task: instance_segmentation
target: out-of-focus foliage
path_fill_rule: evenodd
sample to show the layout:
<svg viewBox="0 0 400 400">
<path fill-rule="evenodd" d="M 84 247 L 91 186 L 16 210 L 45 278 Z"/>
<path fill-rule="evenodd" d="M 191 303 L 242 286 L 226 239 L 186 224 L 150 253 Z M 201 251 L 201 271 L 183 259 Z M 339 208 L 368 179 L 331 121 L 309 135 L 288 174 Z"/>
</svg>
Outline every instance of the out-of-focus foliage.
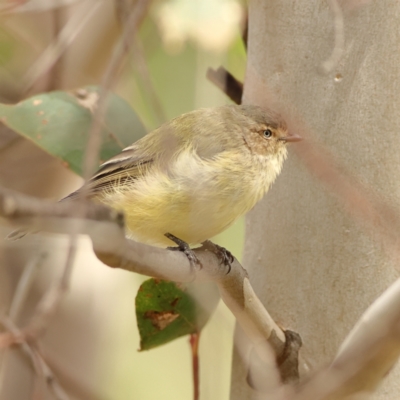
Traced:
<svg viewBox="0 0 400 400">
<path fill-rule="evenodd" d="M 99 87 L 88 87 L 69 92 L 58 91 L 41 94 L 33 97 L 14 105 L 8 105 L 0 104 L 0 121 L 17 133 L 32 141 L 38 146 L 52 155 L 63 160 L 66 166 L 79 175 L 82 175 L 82 168 L 88 136 L 93 119 L 93 113 L 99 98 Z M 114 94 L 108 94 L 106 112 L 102 122 L 103 126 L 101 133 L 102 139 L 100 153 L 100 163 L 119 153 L 125 147 L 141 137 L 146 133 L 144 128 L 138 117 L 126 101 Z"/>
</svg>

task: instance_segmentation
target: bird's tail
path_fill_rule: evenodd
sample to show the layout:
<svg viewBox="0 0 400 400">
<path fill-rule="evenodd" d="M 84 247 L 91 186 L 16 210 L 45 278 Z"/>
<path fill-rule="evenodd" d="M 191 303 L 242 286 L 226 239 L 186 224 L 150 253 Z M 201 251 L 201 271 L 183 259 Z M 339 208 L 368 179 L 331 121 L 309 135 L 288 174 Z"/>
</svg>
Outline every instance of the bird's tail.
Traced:
<svg viewBox="0 0 400 400">
<path fill-rule="evenodd" d="M 22 228 L 20 228 L 13 231 L 9 234 L 7 235 L 7 239 L 12 241 L 16 241 L 23 238 L 24 237 L 29 234 L 35 234 L 39 232 L 40 231 L 32 231 Z M 62 202 L 66 200 L 73 200 L 78 198 L 80 190 L 78 188 L 78 190 L 59 200 L 59 202 Z"/>
</svg>

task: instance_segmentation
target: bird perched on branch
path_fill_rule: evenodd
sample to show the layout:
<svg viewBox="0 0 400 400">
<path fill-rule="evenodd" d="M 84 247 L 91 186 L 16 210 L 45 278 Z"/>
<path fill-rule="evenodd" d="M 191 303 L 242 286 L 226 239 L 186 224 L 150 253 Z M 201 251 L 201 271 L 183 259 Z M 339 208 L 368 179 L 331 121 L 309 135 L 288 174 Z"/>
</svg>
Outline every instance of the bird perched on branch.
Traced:
<svg viewBox="0 0 400 400">
<path fill-rule="evenodd" d="M 103 164 L 95 175 L 80 189 L 68 196 L 62 201 L 73 201 L 84 194 L 93 200 L 124 212 L 128 237 L 140 242 L 162 247 L 170 246 L 174 243 L 199 244 L 222 232 L 240 216 L 249 211 L 261 199 L 280 172 L 287 154 L 286 143 L 300 140 L 299 136 L 289 133 L 285 122 L 280 115 L 267 109 L 251 105 L 228 105 L 215 108 L 197 110 L 181 115 L 148 134 Z"/>
</svg>

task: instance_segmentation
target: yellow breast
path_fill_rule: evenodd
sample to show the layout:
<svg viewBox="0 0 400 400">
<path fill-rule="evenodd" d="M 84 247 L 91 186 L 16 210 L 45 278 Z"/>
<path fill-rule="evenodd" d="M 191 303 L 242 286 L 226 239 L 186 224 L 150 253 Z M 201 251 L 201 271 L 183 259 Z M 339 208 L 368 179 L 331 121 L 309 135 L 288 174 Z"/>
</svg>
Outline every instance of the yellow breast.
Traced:
<svg viewBox="0 0 400 400">
<path fill-rule="evenodd" d="M 269 159 L 241 154 L 224 154 L 209 160 L 203 160 L 194 153 L 186 152 L 178 157 L 168 169 L 154 168 L 144 176 L 130 183 L 129 188 L 120 188 L 111 193 L 104 194 L 103 202 L 125 212 L 128 234 L 132 239 L 148 244 L 164 247 L 174 244 L 163 235 L 168 232 L 190 244 L 198 244 L 222 232 L 240 216 L 249 211 L 261 198 L 279 173 L 284 160 Z"/>
</svg>

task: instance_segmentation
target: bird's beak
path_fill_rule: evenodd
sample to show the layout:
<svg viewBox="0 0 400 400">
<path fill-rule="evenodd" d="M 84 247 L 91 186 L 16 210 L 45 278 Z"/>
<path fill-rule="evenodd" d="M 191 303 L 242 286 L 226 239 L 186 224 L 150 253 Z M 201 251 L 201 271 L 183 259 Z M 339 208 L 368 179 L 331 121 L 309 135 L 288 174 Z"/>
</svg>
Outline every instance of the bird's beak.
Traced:
<svg viewBox="0 0 400 400">
<path fill-rule="evenodd" d="M 286 142 L 297 142 L 302 140 L 304 139 L 300 136 L 296 134 L 290 134 L 287 136 L 279 138 L 279 140 Z"/>
</svg>

